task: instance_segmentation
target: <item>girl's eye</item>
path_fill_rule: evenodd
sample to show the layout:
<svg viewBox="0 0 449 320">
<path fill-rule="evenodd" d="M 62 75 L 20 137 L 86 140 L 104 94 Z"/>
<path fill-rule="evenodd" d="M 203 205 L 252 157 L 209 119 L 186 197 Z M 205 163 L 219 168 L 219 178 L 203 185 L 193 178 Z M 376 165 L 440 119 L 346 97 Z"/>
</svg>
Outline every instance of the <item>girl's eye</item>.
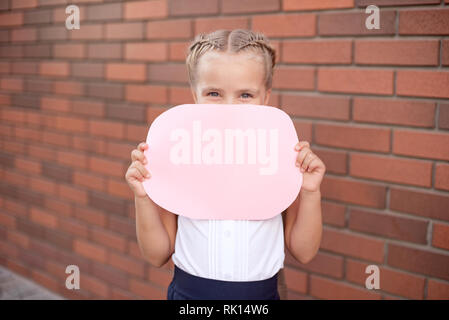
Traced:
<svg viewBox="0 0 449 320">
<path fill-rule="evenodd" d="M 219 96 L 218 92 L 210 92 L 206 95 L 212 95 L 210 96 L 218 97 Z"/>
<path fill-rule="evenodd" d="M 246 98 L 250 98 L 254 97 L 250 94 L 248 93 L 244 93 L 243 92 L 242 97 L 246 99 Z"/>
</svg>

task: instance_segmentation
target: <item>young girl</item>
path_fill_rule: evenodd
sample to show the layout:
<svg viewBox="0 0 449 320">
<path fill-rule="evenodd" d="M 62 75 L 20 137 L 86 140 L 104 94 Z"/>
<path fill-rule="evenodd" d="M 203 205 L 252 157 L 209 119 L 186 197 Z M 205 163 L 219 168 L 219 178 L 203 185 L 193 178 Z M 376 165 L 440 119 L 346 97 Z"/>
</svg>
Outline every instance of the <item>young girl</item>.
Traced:
<svg viewBox="0 0 449 320">
<path fill-rule="evenodd" d="M 300 141 L 294 148 L 298 153 L 296 164 L 303 174 L 303 183 L 298 197 L 299 205 L 297 211 L 279 215 L 267 220 L 197 220 L 173 214 L 156 205 L 146 194 L 141 183 L 152 176 L 143 166 L 152 159 L 146 159 L 143 152 L 148 146 L 143 141 L 131 154 L 132 162 L 126 174 L 126 179 L 135 196 L 137 238 L 143 257 L 154 266 L 161 267 L 172 257 L 174 265 L 174 275 L 167 292 L 167 299 L 218 299 L 223 300 L 238 299 L 279 300 L 278 283 L 278 273 L 284 265 L 284 244 L 296 260 L 307 264 L 315 255 L 320 245 L 322 229 L 320 184 L 325 172 L 325 164 L 311 151 L 308 141 Z M 271 94 L 272 77 L 276 54 L 263 34 L 238 29 L 232 31 L 220 30 L 207 34 L 199 34 L 190 45 L 186 61 L 190 83 L 195 103 L 214 104 L 248 104 L 267 105 Z"/>
</svg>

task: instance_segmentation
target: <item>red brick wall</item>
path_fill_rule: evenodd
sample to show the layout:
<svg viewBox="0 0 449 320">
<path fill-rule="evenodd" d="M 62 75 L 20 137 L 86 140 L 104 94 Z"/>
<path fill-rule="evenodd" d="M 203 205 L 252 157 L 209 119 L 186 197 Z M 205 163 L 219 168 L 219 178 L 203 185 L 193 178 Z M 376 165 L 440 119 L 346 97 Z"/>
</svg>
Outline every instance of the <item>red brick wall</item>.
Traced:
<svg viewBox="0 0 449 320">
<path fill-rule="evenodd" d="M 246 0 L 141 0 L 137 1 L 93 0 L 2 0 L 0 4 L 0 264 L 70 298 L 165 298 L 166 287 L 171 279 L 172 263 L 158 270 L 143 261 L 136 242 L 133 197 L 123 177 L 130 162 L 130 151 L 145 138 L 150 121 L 170 106 L 192 102 L 184 64 L 184 48 L 196 33 L 219 28 L 250 28 L 265 32 L 273 41 L 279 54 L 271 104 L 281 107 L 293 117 L 300 139 L 310 141 L 313 149 L 326 163 L 327 173 L 322 184 L 324 229 L 320 252 L 308 265 L 302 265 L 287 255 L 284 271 L 289 299 L 307 298 L 422 299 L 449 298 L 449 1 L 431 0 Z M 366 30 L 364 9 L 369 3 L 381 6 L 381 30 Z M 65 290 L 65 266 L 77 264 L 81 271 L 81 291 Z M 76 3 L 81 9 L 81 30 L 65 29 L 65 6 Z M 371 264 L 380 266 L 380 290 L 365 290 L 365 267 Z"/>
</svg>

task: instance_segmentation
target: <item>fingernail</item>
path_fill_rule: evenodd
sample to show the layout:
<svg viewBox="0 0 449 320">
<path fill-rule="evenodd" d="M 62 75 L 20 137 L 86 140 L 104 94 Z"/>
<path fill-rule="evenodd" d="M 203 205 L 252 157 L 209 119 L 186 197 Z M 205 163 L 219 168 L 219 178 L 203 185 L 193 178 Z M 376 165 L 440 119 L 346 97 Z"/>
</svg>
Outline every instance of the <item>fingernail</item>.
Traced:
<svg viewBox="0 0 449 320">
<path fill-rule="evenodd" d="M 150 176 L 150 174 L 148 172 L 146 176 L 148 179 Z"/>
<path fill-rule="evenodd" d="M 300 148 L 300 146 L 298 145 L 294 148 L 297 150 L 301 149 Z"/>
</svg>

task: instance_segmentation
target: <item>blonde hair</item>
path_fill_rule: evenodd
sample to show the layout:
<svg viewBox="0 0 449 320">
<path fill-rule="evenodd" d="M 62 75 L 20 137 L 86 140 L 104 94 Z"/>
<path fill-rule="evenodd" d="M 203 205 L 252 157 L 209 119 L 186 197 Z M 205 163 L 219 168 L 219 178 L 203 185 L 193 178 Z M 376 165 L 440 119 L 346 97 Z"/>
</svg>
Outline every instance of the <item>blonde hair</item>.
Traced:
<svg viewBox="0 0 449 320">
<path fill-rule="evenodd" d="M 264 60 L 265 72 L 265 83 L 266 89 L 271 88 L 272 84 L 273 70 L 276 58 L 276 51 L 270 44 L 268 39 L 262 33 L 254 32 L 250 30 L 238 29 L 233 30 L 217 30 L 208 34 L 202 33 L 197 35 L 191 43 L 188 49 L 186 61 L 187 69 L 190 83 L 193 88 L 196 84 L 196 70 L 200 57 L 209 50 L 213 50 L 223 52 L 231 52 L 236 53 L 245 50 L 255 50 L 261 54 Z"/>
</svg>

